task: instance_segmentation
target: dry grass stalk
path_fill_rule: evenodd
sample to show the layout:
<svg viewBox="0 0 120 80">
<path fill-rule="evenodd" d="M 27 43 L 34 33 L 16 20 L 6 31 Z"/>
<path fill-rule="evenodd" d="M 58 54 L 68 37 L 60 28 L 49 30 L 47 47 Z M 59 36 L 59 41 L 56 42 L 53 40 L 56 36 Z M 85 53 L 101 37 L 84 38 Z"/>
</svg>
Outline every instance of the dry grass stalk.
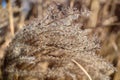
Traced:
<svg viewBox="0 0 120 80">
<path fill-rule="evenodd" d="M 73 8 L 75 0 L 70 0 L 70 7 Z"/>
<path fill-rule="evenodd" d="M 10 35 L 7 35 L 5 38 L 5 43 L 1 46 L 0 47 L 0 59 L 2 59 L 4 55 L 4 51 L 5 51 L 7 46 L 8 46 L 11 41 Z"/>
<path fill-rule="evenodd" d="M 38 16 L 42 16 L 40 17 L 43 18 L 43 14 L 44 12 L 43 7 L 44 1 L 42 0 L 38 0 L 38 4 L 39 2 L 38 7 Z"/>
<path fill-rule="evenodd" d="M 117 0 L 112 0 L 112 5 L 110 6 L 112 6 L 110 14 L 113 15 L 115 15 L 115 12 Z"/>
<path fill-rule="evenodd" d="M 95 28 L 98 22 L 97 23 L 98 19 L 98 15 L 100 8 L 100 1 L 98 0 L 91 0 L 91 6 L 90 11 L 91 9 L 91 14 L 89 18 L 88 25 L 86 26 L 89 26 L 93 28 Z"/>
<path fill-rule="evenodd" d="M 84 72 L 89 79 L 90 80 L 92 80 L 91 76 L 90 76 L 86 70 L 81 66 L 83 65 L 81 65 L 76 61 L 73 59 L 71 60 Z"/>
<path fill-rule="evenodd" d="M 120 56 L 119 56 L 117 64 L 117 71 L 116 72 L 113 80 L 120 80 Z"/>
<path fill-rule="evenodd" d="M 10 31 L 12 36 L 14 36 L 14 23 L 13 12 L 12 7 L 11 0 L 9 0 L 8 4 L 9 14 L 10 27 Z"/>
</svg>

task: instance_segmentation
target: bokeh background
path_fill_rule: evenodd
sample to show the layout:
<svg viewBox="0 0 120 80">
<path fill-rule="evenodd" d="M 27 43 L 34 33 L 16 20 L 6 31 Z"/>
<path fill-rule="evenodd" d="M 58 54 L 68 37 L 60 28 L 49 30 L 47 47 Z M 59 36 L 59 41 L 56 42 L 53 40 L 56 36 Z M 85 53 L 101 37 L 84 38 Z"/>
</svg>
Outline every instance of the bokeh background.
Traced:
<svg viewBox="0 0 120 80">
<path fill-rule="evenodd" d="M 92 30 L 91 34 L 97 33 L 101 42 L 101 50 L 96 53 L 97 54 L 101 56 L 106 60 L 113 64 L 114 66 L 117 70 L 112 76 L 111 74 L 112 80 L 120 80 L 120 39 L 120 0 L 0 0 L 0 66 L 2 65 L 2 61 L 4 57 L 4 53 L 7 47 L 8 45 L 9 47 L 9 43 L 17 32 L 25 26 L 25 25 L 30 23 L 33 19 L 38 18 L 43 19 L 47 14 L 47 10 L 50 4 L 57 3 L 62 3 L 62 4 L 67 6 L 68 7 L 75 8 L 79 10 L 83 10 L 83 7 L 85 11 L 83 12 L 88 13 L 87 18 L 85 17 L 80 17 L 79 21 L 81 22 L 85 25 L 81 28 L 83 29 L 87 28 L 91 28 Z M 1 71 L 0 74 L 1 76 Z"/>
</svg>

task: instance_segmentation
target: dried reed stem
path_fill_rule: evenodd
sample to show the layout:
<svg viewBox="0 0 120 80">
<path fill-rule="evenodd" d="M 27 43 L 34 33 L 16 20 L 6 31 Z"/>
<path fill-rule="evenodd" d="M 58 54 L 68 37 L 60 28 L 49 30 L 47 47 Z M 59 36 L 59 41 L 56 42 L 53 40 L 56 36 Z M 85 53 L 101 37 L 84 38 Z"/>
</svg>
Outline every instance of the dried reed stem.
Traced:
<svg viewBox="0 0 120 80">
<path fill-rule="evenodd" d="M 92 27 L 96 27 L 97 23 L 98 19 L 97 21 L 98 17 L 98 15 L 100 8 L 100 4 L 99 0 L 92 0 L 91 5 L 91 11 L 92 11 L 88 22 L 88 26 Z"/>
<path fill-rule="evenodd" d="M 84 72 L 89 79 L 90 80 L 92 80 L 91 76 L 90 76 L 86 70 L 76 61 L 73 59 L 71 60 Z"/>
<path fill-rule="evenodd" d="M 5 38 L 5 42 L 0 48 L 0 59 L 2 59 L 3 58 L 6 47 L 8 46 L 11 41 L 11 39 L 9 34 L 9 32 Z"/>
<path fill-rule="evenodd" d="M 71 0 L 70 3 L 70 7 L 73 8 L 75 0 Z"/>
<path fill-rule="evenodd" d="M 8 4 L 9 16 L 10 28 L 11 35 L 14 36 L 14 23 L 13 14 L 12 7 L 11 0 L 9 0 Z"/>
<path fill-rule="evenodd" d="M 117 1 L 116 0 L 112 0 L 112 2 L 111 13 L 110 11 L 111 15 L 115 15 L 114 14 L 116 7 L 116 3 Z"/>
<path fill-rule="evenodd" d="M 118 56 L 118 60 L 116 68 L 117 68 L 117 72 L 115 73 L 114 78 L 113 80 L 120 80 L 120 56 Z"/>
<path fill-rule="evenodd" d="M 4 55 L 4 52 L 7 46 L 8 46 L 10 41 L 11 41 L 11 35 L 13 38 L 14 34 L 14 26 L 13 13 L 12 9 L 11 0 L 9 0 L 8 5 L 9 16 L 10 28 L 10 35 L 9 32 L 5 38 L 5 42 L 0 48 L 0 57 L 1 59 Z"/>
<path fill-rule="evenodd" d="M 44 10 L 43 11 L 43 6 L 44 0 L 38 0 L 38 16 L 42 16 L 40 17 L 43 18 Z"/>
</svg>

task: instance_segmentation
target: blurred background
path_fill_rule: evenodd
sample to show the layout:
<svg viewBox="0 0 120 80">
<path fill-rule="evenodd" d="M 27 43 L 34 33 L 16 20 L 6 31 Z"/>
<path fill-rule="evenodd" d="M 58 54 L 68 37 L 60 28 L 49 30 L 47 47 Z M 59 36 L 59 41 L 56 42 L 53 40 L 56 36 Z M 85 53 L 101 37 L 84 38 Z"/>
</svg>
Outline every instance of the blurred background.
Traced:
<svg viewBox="0 0 120 80">
<path fill-rule="evenodd" d="M 88 28 L 92 29 L 91 35 L 92 34 L 97 33 L 99 36 L 100 41 L 101 39 L 101 49 L 96 54 L 100 55 L 115 66 L 117 70 L 112 76 L 111 74 L 112 80 L 120 80 L 120 39 L 120 0 L 0 0 L 0 61 L 1 61 L 0 65 L 2 64 L 2 60 L 4 55 L 4 52 L 10 41 L 11 41 L 15 34 L 17 32 L 21 29 L 27 24 L 28 24 L 34 19 L 39 17 L 42 20 L 47 14 L 47 10 L 50 4 L 57 3 L 62 3 L 60 4 L 67 6 L 65 7 L 75 8 L 82 11 L 84 7 L 87 10 L 83 12 L 90 12 L 90 14 L 88 18 L 86 20 L 86 17 L 79 17 L 81 18 L 77 20 L 81 22 L 85 25 L 81 28 L 84 29 Z M 1 71 L 0 74 L 1 76 Z"/>
</svg>

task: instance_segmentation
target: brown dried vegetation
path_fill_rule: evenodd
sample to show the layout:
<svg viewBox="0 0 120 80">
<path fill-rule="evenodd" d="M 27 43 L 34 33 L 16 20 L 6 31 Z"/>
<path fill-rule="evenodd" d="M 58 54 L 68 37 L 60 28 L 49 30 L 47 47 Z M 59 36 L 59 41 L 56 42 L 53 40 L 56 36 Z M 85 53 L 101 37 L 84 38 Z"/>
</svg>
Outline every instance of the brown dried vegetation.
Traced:
<svg viewBox="0 0 120 80">
<path fill-rule="evenodd" d="M 93 37 L 88 37 L 88 33 L 89 34 L 91 30 L 89 29 L 82 30 L 81 27 L 81 22 L 73 24 L 74 20 L 78 19 L 79 16 L 81 16 L 79 11 L 75 11 L 63 8 L 66 9 L 62 12 L 56 9 L 53 9 L 54 13 L 54 14 L 50 15 L 44 22 L 39 20 L 34 22 L 35 23 L 30 24 L 19 32 L 17 33 L 15 37 L 10 44 L 10 46 L 7 50 L 5 59 L 4 70 L 4 77 L 8 80 L 30 80 L 34 79 L 39 80 L 87 80 L 88 78 L 84 72 L 71 60 L 76 60 L 79 64 L 83 66 L 93 80 L 108 80 L 110 79 L 109 75 L 110 75 L 114 72 L 114 68 L 108 63 L 107 62 L 96 55 L 95 56 L 95 51 L 100 48 L 99 44 L 99 40 L 97 40 L 97 36 L 93 34 Z M 57 16 L 51 19 L 52 15 L 56 15 Z M 63 12 L 65 11 L 67 13 L 63 14 Z M 58 7 L 54 6 L 54 8 Z"/>
<path fill-rule="evenodd" d="M 120 70 L 120 62 L 119 51 L 120 47 L 119 43 L 119 39 L 120 34 L 119 30 L 120 24 L 119 25 L 120 19 L 120 14 L 119 16 L 120 8 L 120 0 L 60 0 L 38 0 L 38 4 L 42 4 L 37 6 L 38 8 L 38 14 L 36 14 L 38 18 L 31 21 L 26 22 L 25 18 L 21 19 L 17 11 L 17 17 L 14 8 L 12 9 L 14 16 L 10 18 L 11 10 L 2 9 L 6 13 L 0 21 L 0 29 L 3 33 L 0 33 L 0 58 L 4 57 L 4 61 L 4 65 L 0 64 L 0 66 L 2 65 L 3 76 L 3 80 L 119 80 Z M 22 30 L 18 31 L 20 26 L 24 25 L 25 20 L 26 26 Z M 15 36 L 13 39 L 10 36 L 15 32 Z M 6 51 L 5 57 L 3 53 L 5 50 Z M 16 9 L 22 14 L 21 13 L 20 9 Z M 37 13 L 33 9 L 33 13 Z M 14 22 L 11 21 L 13 17 Z M 11 40 L 13 41 L 8 45 Z M 6 46 L 8 46 L 7 51 L 6 48 Z M 11 29 L 14 28 L 15 31 Z M 0 75 L 2 74 L 0 71 Z M 31 15 L 34 16 L 34 14 Z"/>
</svg>

